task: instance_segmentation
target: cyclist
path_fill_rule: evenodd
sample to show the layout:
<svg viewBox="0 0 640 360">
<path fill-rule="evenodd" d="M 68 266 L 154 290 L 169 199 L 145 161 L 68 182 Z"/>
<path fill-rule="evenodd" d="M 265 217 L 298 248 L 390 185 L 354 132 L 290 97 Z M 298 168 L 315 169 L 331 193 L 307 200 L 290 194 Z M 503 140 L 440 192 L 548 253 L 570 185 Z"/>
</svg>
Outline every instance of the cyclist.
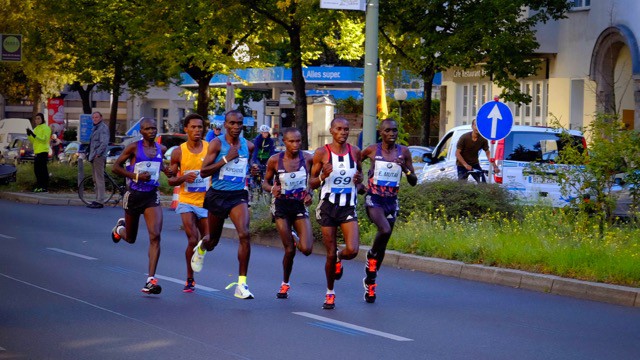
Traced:
<svg viewBox="0 0 640 360">
<path fill-rule="evenodd" d="M 197 244 L 199 239 L 209 234 L 207 217 L 208 213 L 203 204 L 206 192 L 210 185 L 210 177 L 202 178 L 200 172 L 204 158 L 207 154 L 209 143 L 202 140 L 204 125 L 204 119 L 198 114 L 190 114 L 185 117 L 183 121 L 184 130 L 189 139 L 172 152 L 170 167 L 174 176 L 170 178 L 168 182 L 170 186 L 180 186 L 179 203 L 174 211 L 181 216 L 182 222 L 188 241 L 185 253 L 186 257 L 187 277 L 183 292 L 193 292 L 195 288 L 194 271 L 190 263 L 193 254 L 193 250 Z"/>
<path fill-rule="evenodd" d="M 289 281 L 297 246 L 305 256 L 311 255 L 313 242 L 312 229 L 307 208 L 312 203 L 312 195 L 308 185 L 309 172 L 312 166 L 312 156 L 301 150 L 301 132 L 295 128 L 288 128 L 283 131 L 285 151 L 271 157 L 268 161 L 264 180 L 262 184 L 263 189 L 273 195 L 274 199 L 272 203 L 271 212 L 275 219 L 275 224 L 282 241 L 285 251 L 283 259 L 283 279 L 279 292 L 275 295 L 280 299 L 287 299 L 290 286 Z M 292 233 L 293 227 L 300 236 L 297 242 Z"/>
<path fill-rule="evenodd" d="M 383 141 L 369 146 L 363 150 L 361 155 L 362 161 L 369 159 L 372 164 L 368 174 L 368 185 L 366 189 L 365 206 L 368 217 L 378 228 L 371 249 L 366 253 L 365 275 L 363 281 L 365 289 L 364 300 L 369 303 L 374 303 L 376 298 L 376 277 L 384 258 L 387 245 L 394 227 L 399 206 L 397 197 L 402 173 L 407 177 L 408 183 L 412 186 L 417 185 L 417 178 L 413 168 L 411 154 L 407 147 L 396 144 L 398 132 L 398 125 L 394 119 L 385 119 L 380 123 L 379 132 Z"/>
<path fill-rule="evenodd" d="M 356 209 L 357 192 L 356 187 L 362 183 L 362 170 L 360 158 L 360 149 L 347 143 L 349 132 L 349 122 L 343 118 L 336 118 L 331 121 L 330 130 L 333 139 L 332 143 L 318 148 L 315 152 L 310 177 L 310 185 L 312 189 L 321 188 L 320 195 L 320 201 L 316 210 L 316 218 L 321 227 L 323 242 L 326 249 L 325 273 L 327 284 L 327 288 L 323 309 L 335 309 L 335 301 L 334 282 L 342 277 L 343 271 L 341 260 L 349 260 L 355 258 L 359 249 L 359 232 Z M 336 238 L 338 226 L 342 231 L 346 247 L 339 252 Z"/>
<path fill-rule="evenodd" d="M 467 181 L 469 174 L 478 182 L 486 183 L 486 178 L 480 164 L 478 156 L 480 149 L 484 150 L 488 159 L 491 158 L 487 139 L 481 136 L 476 125 L 476 119 L 473 119 L 471 125 L 472 131 L 461 136 L 457 143 L 456 158 L 457 171 L 458 175 L 458 180 L 463 181 Z M 494 172 L 498 173 L 500 168 L 493 162 Z M 479 173 L 472 172 L 474 169 L 479 171 Z"/>
<path fill-rule="evenodd" d="M 260 135 L 259 133 L 253 141 L 255 150 L 251 159 L 251 163 L 254 168 L 258 167 L 260 178 L 264 178 L 264 172 L 266 168 L 266 164 L 270 157 L 276 153 L 275 145 L 270 133 L 271 130 L 269 126 L 265 125 L 261 125 L 259 128 Z M 256 176 L 255 170 L 251 174 Z"/>
<path fill-rule="evenodd" d="M 117 244 L 121 239 L 131 244 L 135 243 L 138 233 L 140 215 L 144 215 L 150 241 L 148 255 L 149 260 L 148 267 L 148 276 L 146 284 L 141 291 L 148 294 L 160 294 L 162 289 L 155 278 L 155 274 L 160 254 L 160 240 L 163 221 L 163 214 L 160 206 L 159 179 L 161 170 L 170 178 L 171 174 L 170 169 L 163 169 L 162 161 L 166 147 L 155 142 L 157 131 L 157 124 L 155 120 L 150 118 L 144 118 L 140 123 L 141 140 L 129 144 L 115 162 L 112 170 L 115 174 L 128 178 L 129 188 L 123 199 L 123 207 L 125 211 L 125 217 L 119 219 L 112 231 L 112 241 Z M 129 160 L 130 164 L 126 169 L 122 165 Z"/>
<path fill-rule="evenodd" d="M 212 125 L 212 129 L 210 129 L 207 133 L 205 137 L 205 141 L 210 142 L 217 137 L 221 135 L 222 124 L 221 126 L 221 124 L 217 122 L 213 122 Z"/>
</svg>

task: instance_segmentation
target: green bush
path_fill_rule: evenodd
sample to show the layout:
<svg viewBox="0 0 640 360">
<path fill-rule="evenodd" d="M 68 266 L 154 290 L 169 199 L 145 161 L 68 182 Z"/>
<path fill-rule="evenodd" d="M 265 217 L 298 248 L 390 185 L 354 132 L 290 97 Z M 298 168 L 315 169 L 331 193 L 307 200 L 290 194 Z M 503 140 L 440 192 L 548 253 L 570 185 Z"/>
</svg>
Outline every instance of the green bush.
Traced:
<svg viewBox="0 0 640 360">
<path fill-rule="evenodd" d="M 489 213 L 501 213 L 511 217 L 517 215 L 518 209 L 514 196 L 500 185 L 494 184 L 480 184 L 444 179 L 425 183 L 412 187 L 405 183 L 399 194 L 400 210 L 399 221 L 407 221 L 409 214 L 421 212 L 426 214 L 441 211 L 446 218 L 478 218 Z"/>
</svg>

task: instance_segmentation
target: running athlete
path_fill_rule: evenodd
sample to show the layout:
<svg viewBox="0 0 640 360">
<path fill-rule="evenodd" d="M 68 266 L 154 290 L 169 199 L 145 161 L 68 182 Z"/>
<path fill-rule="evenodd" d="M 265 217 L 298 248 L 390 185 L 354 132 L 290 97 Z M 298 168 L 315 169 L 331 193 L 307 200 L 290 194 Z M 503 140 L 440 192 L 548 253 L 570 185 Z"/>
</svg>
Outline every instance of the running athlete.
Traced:
<svg viewBox="0 0 640 360">
<path fill-rule="evenodd" d="M 321 187 L 320 200 L 316 210 L 316 218 L 321 226 L 323 242 L 326 248 L 327 256 L 325 266 L 325 273 L 327 281 L 327 290 L 323 309 L 335 309 L 335 301 L 334 282 L 342 277 L 343 271 L 341 260 L 347 260 L 352 259 L 357 255 L 359 247 L 359 233 L 356 210 L 356 203 L 357 197 L 356 186 L 362 182 L 362 170 L 359 149 L 347 143 L 349 132 L 349 124 L 347 120 L 342 118 L 336 118 L 331 122 L 330 131 L 334 142 L 317 149 L 314 155 L 310 182 L 312 190 Z M 336 237 L 338 226 L 342 230 L 346 246 L 339 252 Z"/>
<path fill-rule="evenodd" d="M 204 125 L 204 119 L 198 114 L 190 114 L 185 117 L 183 122 L 184 130 L 189 139 L 172 152 L 171 157 L 170 169 L 174 176 L 169 179 L 168 183 L 172 186 L 180 186 L 179 201 L 175 211 L 181 216 L 182 222 L 188 241 L 185 253 L 186 259 L 187 279 L 182 292 L 193 292 L 195 288 L 194 272 L 190 262 L 193 255 L 193 250 L 199 239 L 209 234 L 207 217 L 208 213 L 203 204 L 206 192 L 210 185 L 210 177 L 202 178 L 199 173 L 210 143 L 202 140 Z"/>
<path fill-rule="evenodd" d="M 374 303 L 376 299 L 376 277 L 385 255 L 386 248 L 394 226 L 399 208 L 398 198 L 397 198 L 402 172 L 406 175 L 408 183 L 412 186 L 417 185 L 417 178 L 414 172 L 411 155 L 407 147 L 401 146 L 396 144 L 398 132 L 397 122 L 392 119 L 385 119 L 380 124 L 380 131 L 382 142 L 369 146 L 362 151 L 361 158 L 363 162 L 368 158 L 372 164 L 368 174 L 368 186 L 366 187 L 365 206 L 368 217 L 377 226 L 377 232 L 371 248 L 366 254 L 365 272 L 366 276 L 363 280 L 365 289 L 364 300 L 369 303 Z"/>
<path fill-rule="evenodd" d="M 147 284 L 142 288 L 142 292 L 150 294 L 160 294 L 162 289 L 155 278 L 155 274 L 160 254 L 160 245 L 163 215 L 160 205 L 160 194 L 158 190 L 160 173 L 162 170 L 168 177 L 172 175 L 169 169 L 163 169 L 162 160 L 166 147 L 156 143 L 157 125 L 155 119 L 145 118 L 140 122 L 140 132 L 143 138 L 136 142 L 129 144 L 115 162 L 112 171 L 116 174 L 127 178 L 129 189 L 123 199 L 123 207 L 125 211 L 125 217 L 119 219 L 112 231 L 112 241 L 117 244 L 121 239 L 131 244 L 135 243 L 138 233 L 138 228 L 140 215 L 144 215 L 150 242 L 148 255 L 149 259 Z M 127 160 L 130 164 L 125 169 L 123 165 Z"/>
<path fill-rule="evenodd" d="M 312 229 L 307 208 L 312 202 L 312 196 L 308 185 L 309 171 L 312 166 L 312 156 L 300 150 L 301 144 L 301 132 L 295 128 L 286 128 L 283 133 L 285 151 L 272 156 L 267 161 L 265 178 L 262 184 L 263 189 L 273 195 L 271 211 L 275 219 L 275 224 L 282 241 L 285 252 L 283 259 L 283 280 L 276 298 L 284 299 L 288 298 L 290 286 L 290 277 L 297 247 L 306 257 L 312 253 L 313 240 Z M 297 233 L 300 239 L 296 242 L 292 233 L 293 228 Z"/>
<path fill-rule="evenodd" d="M 247 283 L 247 273 L 251 250 L 250 246 L 248 198 L 248 193 L 245 187 L 245 180 L 248 168 L 248 162 L 254 149 L 254 145 L 241 136 L 244 116 L 239 110 L 233 110 L 226 113 L 224 125 L 226 129 L 225 134 L 214 139 L 209 145 L 208 151 L 202 165 L 200 175 L 204 177 L 212 176 L 211 185 L 205 196 L 204 206 L 208 211 L 208 219 L 210 234 L 199 241 L 194 250 L 194 254 L 191 260 L 191 266 L 195 272 L 201 271 L 206 251 L 212 251 L 219 242 L 223 228 L 225 219 L 229 217 L 234 225 L 239 237 L 238 259 L 239 263 L 239 274 L 238 281 L 231 284 L 226 288 L 236 285 L 234 297 L 245 299 L 253 299 L 253 294 L 249 291 Z"/>
</svg>

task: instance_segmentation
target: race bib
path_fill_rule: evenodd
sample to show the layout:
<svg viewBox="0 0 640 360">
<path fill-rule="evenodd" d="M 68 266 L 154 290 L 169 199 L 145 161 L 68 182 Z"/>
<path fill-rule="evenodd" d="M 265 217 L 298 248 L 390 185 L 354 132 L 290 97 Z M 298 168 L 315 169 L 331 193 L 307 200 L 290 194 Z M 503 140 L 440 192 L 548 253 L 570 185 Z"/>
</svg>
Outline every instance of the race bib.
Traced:
<svg viewBox="0 0 640 360">
<path fill-rule="evenodd" d="M 281 192 L 286 195 L 297 193 L 302 191 L 306 189 L 307 185 L 307 174 L 304 169 L 295 172 L 287 173 L 283 173 L 279 175 L 281 186 Z"/>
<path fill-rule="evenodd" d="M 134 174 L 139 174 L 144 172 L 148 172 L 151 176 L 149 181 L 153 181 L 157 182 L 159 180 L 161 163 L 154 161 L 144 161 L 140 162 L 136 162 L 134 169 Z"/>
<path fill-rule="evenodd" d="M 390 162 L 386 161 L 376 160 L 375 163 L 375 171 L 372 179 L 374 184 L 380 186 L 399 187 L 402 171 L 401 166 L 394 162 Z"/>
<path fill-rule="evenodd" d="M 331 173 L 328 179 L 330 186 L 330 190 L 332 193 L 336 193 L 340 194 L 345 193 L 351 193 L 353 189 L 353 177 L 356 172 L 356 168 L 349 168 L 347 169 L 342 169 L 338 170 L 334 169 Z"/>
<path fill-rule="evenodd" d="M 185 172 L 185 174 L 196 173 L 196 179 L 191 183 L 185 182 L 185 192 L 206 192 L 210 185 L 210 177 L 202 178 L 199 170 L 190 170 Z"/>
<path fill-rule="evenodd" d="M 223 180 L 232 182 L 237 183 L 241 183 L 245 181 L 247 170 L 248 159 L 238 157 L 230 161 L 221 168 L 219 174 L 219 180 Z"/>
</svg>

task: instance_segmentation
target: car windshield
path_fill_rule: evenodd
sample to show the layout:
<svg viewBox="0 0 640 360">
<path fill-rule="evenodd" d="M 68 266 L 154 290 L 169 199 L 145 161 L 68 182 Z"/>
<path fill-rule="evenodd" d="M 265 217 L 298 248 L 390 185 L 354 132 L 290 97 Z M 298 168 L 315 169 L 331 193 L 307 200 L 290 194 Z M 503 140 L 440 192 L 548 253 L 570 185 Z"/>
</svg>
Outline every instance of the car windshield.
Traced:
<svg viewBox="0 0 640 360">
<path fill-rule="evenodd" d="M 528 132 L 515 132 L 505 140 L 505 160 L 521 161 L 526 162 L 536 162 L 540 161 L 549 162 L 555 162 L 557 158 L 565 146 L 567 141 L 560 134 L 554 133 Z M 571 140 L 580 151 L 583 151 L 582 144 L 582 138 L 579 136 L 572 136 Z"/>
</svg>

